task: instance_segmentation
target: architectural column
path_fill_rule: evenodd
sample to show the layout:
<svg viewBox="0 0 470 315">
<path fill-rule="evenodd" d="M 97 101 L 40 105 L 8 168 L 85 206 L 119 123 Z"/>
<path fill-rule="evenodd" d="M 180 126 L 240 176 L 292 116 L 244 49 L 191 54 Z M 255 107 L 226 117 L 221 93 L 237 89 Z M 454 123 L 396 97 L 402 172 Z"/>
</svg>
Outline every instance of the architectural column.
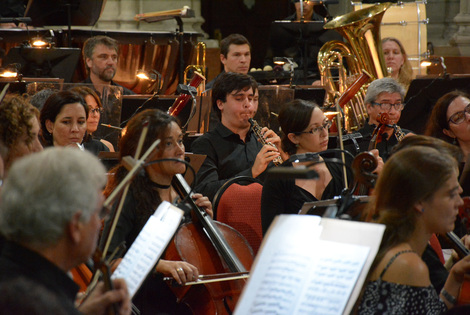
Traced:
<svg viewBox="0 0 470 315">
<path fill-rule="evenodd" d="M 470 56 L 470 0 L 460 0 L 460 12 L 455 16 L 454 21 L 457 25 L 458 29 L 457 33 L 453 37 L 451 43 L 455 45 L 459 48 L 460 54 L 462 56 Z"/>
</svg>

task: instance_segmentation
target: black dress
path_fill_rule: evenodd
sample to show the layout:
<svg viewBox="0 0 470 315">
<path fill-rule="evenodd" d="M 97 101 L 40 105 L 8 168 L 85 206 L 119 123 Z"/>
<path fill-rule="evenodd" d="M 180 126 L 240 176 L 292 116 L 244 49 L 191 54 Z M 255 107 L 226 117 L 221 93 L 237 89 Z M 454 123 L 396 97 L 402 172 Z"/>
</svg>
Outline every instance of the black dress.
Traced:
<svg viewBox="0 0 470 315">
<path fill-rule="evenodd" d="M 268 177 L 263 186 L 261 202 L 261 217 L 263 234 L 265 234 L 271 223 L 278 214 L 297 214 L 305 202 L 318 201 L 311 193 L 295 185 L 295 179 L 270 179 Z M 321 200 L 330 199 L 341 194 L 344 187 L 342 168 L 339 164 L 326 162 L 326 165 L 332 176 L 332 179 L 326 187 L 321 197 Z M 281 167 L 289 167 L 293 164 L 289 162 L 285 162 Z"/>
<path fill-rule="evenodd" d="M 185 305 L 177 303 L 176 297 L 163 280 L 163 275 L 158 273 L 153 272 L 146 279 L 139 290 L 133 298 L 133 302 L 140 311 L 142 315 L 149 314 L 191 314 Z M 133 193 L 131 188 L 126 198 L 109 247 L 108 256 L 120 243 L 125 242 L 127 250 L 132 244 L 153 212 L 151 211 L 138 211 L 138 202 Z M 102 235 L 107 235 L 111 223 L 111 219 L 107 219 Z M 101 248 L 103 248 L 105 240 L 103 237 L 100 241 Z"/>
</svg>

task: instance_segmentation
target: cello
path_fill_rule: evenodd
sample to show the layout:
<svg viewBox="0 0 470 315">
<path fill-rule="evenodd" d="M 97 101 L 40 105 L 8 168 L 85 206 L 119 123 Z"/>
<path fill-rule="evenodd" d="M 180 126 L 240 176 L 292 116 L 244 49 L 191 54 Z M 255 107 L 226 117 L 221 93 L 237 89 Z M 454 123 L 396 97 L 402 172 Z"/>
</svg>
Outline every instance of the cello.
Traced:
<svg viewBox="0 0 470 315">
<path fill-rule="evenodd" d="M 191 205 L 193 218 L 191 222 L 182 225 L 175 235 L 166 252 L 165 259 L 172 260 L 183 260 L 197 267 L 200 273 L 204 275 L 225 274 L 243 274 L 249 270 L 253 261 L 253 251 L 244 237 L 230 226 L 219 222 L 213 221 L 207 213 L 196 205 L 190 196 L 190 188 L 181 174 L 176 174 L 172 184 L 182 199 L 187 198 Z M 218 281 L 202 284 L 178 287 L 171 287 L 179 302 L 187 304 L 194 314 L 231 314 L 234 309 L 245 282 L 244 280 L 232 280 L 228 281 Z"/>
</svg>

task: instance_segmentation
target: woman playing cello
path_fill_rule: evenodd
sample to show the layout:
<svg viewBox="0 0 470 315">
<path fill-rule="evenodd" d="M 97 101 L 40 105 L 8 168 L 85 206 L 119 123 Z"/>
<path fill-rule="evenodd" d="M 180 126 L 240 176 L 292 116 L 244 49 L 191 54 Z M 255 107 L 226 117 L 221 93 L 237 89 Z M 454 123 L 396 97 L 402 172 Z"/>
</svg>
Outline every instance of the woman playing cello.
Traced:
<svg viewBox="0 0 470 315">
<path fill-rule="evenodd" d="M 145 167 L 145 172 L 137 176 L 131 183 L 129 192 L 126 197 L 121 215 L 118 219 L 115 233 L 111 236 L 110 251 L 117 247 L 122 241 L 126 242 L 127 249 L 129 248 L 150 216 L 151 216 L 162 201 L 172 202 L 178 197 L 171 184 L 174 175 L 185 172 L 185 164 L 178 162 L 166 161 Z M 120 141 L 119 146 L 121 158 L 125 156 L 134 156 L 139 138 L 146 123 L 150 126 L 141 151 L 146 151 L 157 138 L 161 140 L 154 153 L 150 154 L 150 160 L 155 160 L 169 158 L 184 159 L 183 134 L 175 118 L 159 110 L 145 110 L 131 119 L 127 126 L 127 131 Z M 164 312 L 172 314 L 184 314 L 189 312 L 184 305 L 176 304 L 176 298 L 162 279 L 162 275 L 172 276 L 177 282 L 182 283 L 195 279 L 199 276 L 197 268 L 190 264 L 182 261 L 174 261 L 160 260 L 156 268 L 157 274 L 149 277 L 135 297 L 134 302 L 143 314 L 154 314 L 160 312 Z M 126 175 L 128 171 L 121 161 L 111 172 L 113 174 L 106 189 L 108 195 Z M 195 203 L 210 214 L 212 213 L 212 206 L 208 198 L 198 194 L 194 194 Z M 111 222 L 108 220 L 105 224 L 103 235 L 107 234 Z M 104 237 L 101 242 L 105 242 Z"/>
</svg>

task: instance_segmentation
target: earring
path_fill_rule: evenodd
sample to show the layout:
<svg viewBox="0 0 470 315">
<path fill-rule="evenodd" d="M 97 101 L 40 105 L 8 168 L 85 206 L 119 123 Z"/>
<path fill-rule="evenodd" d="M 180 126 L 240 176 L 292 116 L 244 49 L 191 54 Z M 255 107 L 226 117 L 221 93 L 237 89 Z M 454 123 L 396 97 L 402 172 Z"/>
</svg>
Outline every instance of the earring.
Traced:
<svg viewBox="0 0 470 315">
<path fill-rule="evenodd" d="M 453 145 L 457 145 L 457 142 L 456 137 L 454 137 L 452 143 Z"/>
<path fill-rule="evenodd" d="M 421 212 L 424 213 L 424 208 L 423 209 L 422 207 Z"/>
</svg>

